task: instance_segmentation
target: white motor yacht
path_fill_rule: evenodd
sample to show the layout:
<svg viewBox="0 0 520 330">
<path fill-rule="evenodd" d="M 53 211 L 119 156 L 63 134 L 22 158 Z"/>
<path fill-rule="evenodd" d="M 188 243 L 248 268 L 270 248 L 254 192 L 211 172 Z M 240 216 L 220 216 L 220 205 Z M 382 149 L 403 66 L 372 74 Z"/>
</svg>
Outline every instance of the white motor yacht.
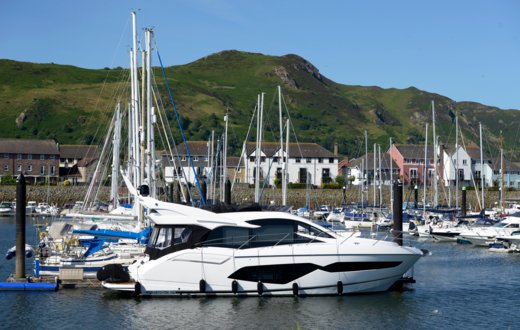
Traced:
<svg viewBox="0 0 520 330">
<path fill-rule="evenodd" d="M 520 217 L 516 216 L 509 216 L 497 223 L 492 226 L 476 226 L 470 227 L 466 230 L 460 233 L 460 238 L 470 242 L 471 243 L 478 246 L 488 246 L 495 242 L 496 237 L 502 237 L 511 236 L 513 232 L 520 230 Z"/>
<path fill-rule="evenodd" d="M 123 291 L 131 291 L 135 294 L 158 296 L 167 295 L 319 295 L 386 291 L 406 273 L 423 254 L 418 248 L 400 246 L 393 242 L 337 234 L 301 217 L 281 212 L 250 212 L 216 213 L 183 205 L 162 202 L 149 197 L 140 197 L 141 203 L 150 210 L 149 219 L 154 225 L 144 256 L 129 266 L 127 270 L 119 264 L 106 265 L 96 275 L 105 288 Z"/>
</svg>

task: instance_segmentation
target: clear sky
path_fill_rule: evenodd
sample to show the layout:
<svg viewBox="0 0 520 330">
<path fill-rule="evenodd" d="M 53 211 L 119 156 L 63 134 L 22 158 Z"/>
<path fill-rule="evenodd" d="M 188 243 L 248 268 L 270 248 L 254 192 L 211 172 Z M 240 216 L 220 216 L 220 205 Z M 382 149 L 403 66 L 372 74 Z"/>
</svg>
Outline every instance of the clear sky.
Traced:
<svg viewBox="0 0 520 330">
<path fill-rule="evenodd" d="M 456 101 L 473 101 L 505 109 L 520 109 L 520 1 L 514 0 L 379 0 L 136 0 L 132 1 L 116 0 L 37 0 L 1 0 L 0 4 L 1 58 L 40 63 L 68 64 L 86 68 L 128 67 L 128 54 L 131 44 L 131 10 L 138 10 L 138 27 L 153 27 L 161 56 L 165 65 L 185 64 L 215 52 L 232 49 L 273 55 L 298 54 L 311 62 L 328 78 L 342 84 L 404 88 L 411 86 L 446 96 Z"/>
</svg>

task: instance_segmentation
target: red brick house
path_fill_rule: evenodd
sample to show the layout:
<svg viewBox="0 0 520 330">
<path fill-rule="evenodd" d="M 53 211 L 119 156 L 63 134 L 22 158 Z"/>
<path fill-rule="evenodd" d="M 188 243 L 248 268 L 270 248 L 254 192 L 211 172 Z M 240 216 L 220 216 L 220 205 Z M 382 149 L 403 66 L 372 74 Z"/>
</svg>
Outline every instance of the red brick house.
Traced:
<svg viewBox="0 0 520 330">
<path fill-rule="evenodd" d="M 52 140 L 11 139 L 0 139 L 0 176 L 5 177 L 12 177 L 16 178 L 19 174 L 23 173 L 28 182 L 39 183 L 44 183 L 47 179 L 51 182 L 57 182 L 59 175 L 59 164 L 60 156 L 58 144 Z"/>
</svg>

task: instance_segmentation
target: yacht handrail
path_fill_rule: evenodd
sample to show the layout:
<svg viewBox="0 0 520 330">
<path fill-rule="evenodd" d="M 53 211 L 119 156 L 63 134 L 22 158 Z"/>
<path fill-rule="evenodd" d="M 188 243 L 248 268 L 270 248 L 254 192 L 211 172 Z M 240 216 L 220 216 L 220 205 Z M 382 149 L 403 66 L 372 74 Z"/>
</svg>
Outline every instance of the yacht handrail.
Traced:
<svg viewBox="0 0 520 330">
<path fill-rule="evenodd" d="M 238 247 L 237 250 L 241 249 L 245 244 L 250 242 L 251 240 L 257 236 L 258 235 L 254 235 L 252 236 L 245 242 Z"/>
<path fill-rule="evenodd" d="M 288 235 L 292 233 L 288 233 L 283 237 L 275 244 L 273 245 L 276 246 L 288 236 L 290 236 Z"/>
</svg>

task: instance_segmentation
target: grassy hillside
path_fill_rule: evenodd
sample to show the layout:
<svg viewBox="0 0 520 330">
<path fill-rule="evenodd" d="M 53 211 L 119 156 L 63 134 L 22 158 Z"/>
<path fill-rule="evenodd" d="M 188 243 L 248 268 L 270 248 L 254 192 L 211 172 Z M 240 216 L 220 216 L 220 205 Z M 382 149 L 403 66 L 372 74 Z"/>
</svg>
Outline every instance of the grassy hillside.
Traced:
<svg viewBox="0 0 520 330">
<path fill-rule="evenodd" d="M 497 153 L 500 130 L 504 132 L 506 149 L 516 154 L 515 145 L 520 117 L 520 112 L 503 110 L 470 102 L 457 103 L 443 96 L 422 91 L 412 87 L 403 90 L 374 87 L 342 85 L 327 79 L 313 65 L 297 55 L 288 55 L 279 57 L 234 51 L 223 51 L 185 65 L 167 68 L 166 72 L 187 137 L 193 139 L 207 139 L 212 129 L 218 134 L 222 132 L 224 114 L 228 111 L 230 115 L 230 138 L 231 150 L 237 151 L 245 137 L 259 92 L 265 92 L 264 113 L 266 132 L 264 138 L 274 140 L 278 138 L 278 109 L 276 86 L 281 84 L 286 106 L 294 126 L 293 140 L 319 143 L 332 150 L 334 143 L 338 143 L 340 153 L 352 157 L 364 153 L 363 139 L 364 130 L 368 130 L 370 148 L 376 141 L 386 150 L 389 136 L 399 143 L 421 143 L 424 139 L 425 122 L 431 123 L 431 101 L 435 99 L 437 132 L 441 142 L 451 145 L 455 143 L 454 117 L 457 112 L 465 143 L 478 142 L 478 122 L 483 123 L 487 152 Z M 128 101 L 128 70 L 120 69 L 88 70 L 71 66 L 25 63 L 0 59 L 0 110 L 4 116 L 0 126 L 0 137 L 53 138 L 62 143 L 101 142 L 116 101 L 121 100 L 124 107 Z M 163 102 L 168 104 L 169 114 L 173 131 L 179 133 L 170 105 L 161 70 L 156 67 L 155 76 Z M 428 137 L 431 143 L 431 130 Z"/>
</svg>

